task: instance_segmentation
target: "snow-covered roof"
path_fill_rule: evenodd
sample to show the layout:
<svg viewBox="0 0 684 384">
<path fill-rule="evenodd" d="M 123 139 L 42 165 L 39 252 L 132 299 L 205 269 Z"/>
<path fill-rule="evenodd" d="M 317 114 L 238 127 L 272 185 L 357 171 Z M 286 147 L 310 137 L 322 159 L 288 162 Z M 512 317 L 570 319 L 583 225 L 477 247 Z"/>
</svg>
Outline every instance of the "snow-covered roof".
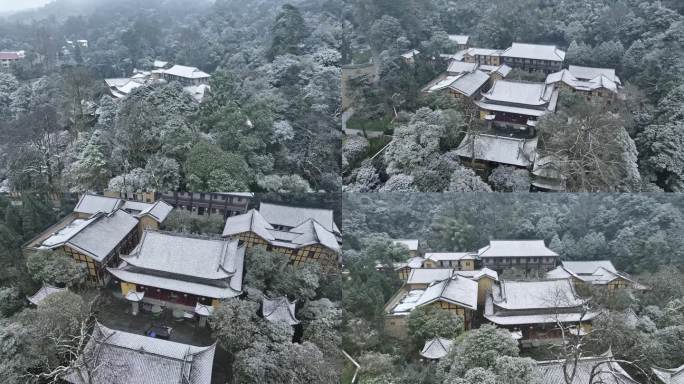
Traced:
<svg viewBox="0 0 684 384">
<path fill-rule="evenodd" d="M 503 80 L 494 81 L 492 88 L 487 92 L 482 94 L 487 103 L 498 102 L 517 104 L 535 107 L 542 106 L 548 104 L 551 98 L 553 87 L 549 86 L 545 83 L 536 83 L 519 81 Z"/>
<path fill-rule="evenodd" d="M 175 65 L 170 68 L 164 71 L 164 74 L 190 79 L 201 79 L 208 78 L 211 76 L 206 73 L 195 67 L 186 66 L 180 65 Z"/>
<path fill-rule="evenodd" d="M 609 68 L 602 68 L 588 67 L 573 65 L 569 65 L 568 72 L 578 79 L 587 81 L 602 76 L 613 82 L 620 84 L 621 82 L 619 78 L 616 74 L 615 69 Z"/>
<path fill-rule="evenodd" d="M 664 384 L 684 384 L 684 364 L 676 368 L 670 369 L 666 369 L 658 367 L 652 367 L 653 372 L 660 381 Z"/>
<path fill-rule="evenodd" d="M 595 261 L 563 261 L 562 264 L 565 268 L 575 273 L 580 275 L 587 274 L 592 274 L 598 270 L 599 268 L 603 268 L 613 273 L 617 273 L 617 271 L 610 260 L 597 260 Z"/>
<path fill-rule="evenodd" d="M 478 68 L 478 63 L 470 63 L 456 60 L 452 60 L 449 64 L 447 72 L 451 74 L 459 74 L 465 72 L 472 72 Z"/>
<path fill-rule="evenodd" d="M 216 343 L 206 347 L 199 347 L 145 336 L 111 329 L 97 323 L 83 353 L 97 369 L 90 372 L 83 370 L 76 372 L 72 371 L 64 377 L 67 382 L 78 384 L 109 384 L 116 383 L 139 384 L 161 384 L 174 383 L 197 384 L 210 384 Z M 93 374 L 92 378 L 87 376 Z"/>
<path fill-rule="evenodd" d="M 531 139 L 519 139 L 494 135 L 482 134 L 472 135 L 468 133 L 457 149 L 456 154 L 463 157 L 472 158 L 503 164 L 513 165 L 521 167 L 529 167 L 535 157 L 537 144 L 537 138 Z"/>
<path fill-rule="evenodd" d="M 565 58 L 565 52 L 559 49 L 554 45 L 541 45 L 535 44 L 513 43 L 511 47 L 505 50 L 501 55 L 505 57 L 522 58 L 538 60 L 545 60 L 559 62 L 563 62 Z"/>
<path fill-rule="evenodd" d="M 416 303 L 415 306 L 420 306 L 432 303 L 438 301 L 443 301 L 474 310 L 477 310 L 477 305 L 478 283 L 472 280 L 463 277 L 453 276 L 453 277 L 434 283 L 428 287 Z"/>
<path fill-rule="evenodd" d="M 480 48 L 476 48 L 474 47 L 458 53 L 457 54 L 469 55 L 470 56 L 497 56 L 501 55 L 502 51 L 497 49 Z"/>
<path fill-rule="evenodd" d="M 426 291 L 422 289 L 418 289 L 409 291 L 400 299 L 397 305 L 390 309 L 390 313 L 397 315 L 406 315 L 415 308 L 416 304 L 421 297 Z"/>
<path fill-rule="evenodd" d="M 163 68 L 167 66 L 168 64 L 168 62 L 166 61 L 156 60 L 153 62 L 153 66 L 156 68 Z"/>
<path fill-rule="evenodd" d="M 463 45 L 468 44 L 469 36 L 467 35 L 448 35 L 449 40 L 450 40 L 456 43 L 456 44 Z"/>
<path fill-rule="evenodd" d="M 401 56 L 405 59 L 410 59 L 419 54 L 421 52 L 415 49 L 414 49 L 401 54 Z"/>
<path fill-rule="evenodd" d="M 475 71 L 466 73 L 459 77 L 451 83 L 448 87 L 468 97 L 472 96 L 486 84 L 489 80 L 489 76 L 485 73 L 476 69 Z"/>
<path fill-rule="evenodd" d="M 565 323 L 576 323 L 582 321 L 590 321 L 598 314 L 594 313 L 589 313 L 583 314 L 579 312 L 569 313 L 557 313 L 551 312 L 527 315 L 515 314 L 507 314 L 503 315 L 493 314 L 489 314 L 485 311 L 485 318 L 495 324 L 502 326 L 527 325 L 534 324 Z"/>
<path fill-rule="evenodd" d="M 558 254 L 546 247 L 544 240 L 491 240 L 488 245 L 479 249 L 477 254 L 481 257 L 558 257 Z"/>
<path fill-rule="evenodd" d="M 106 268 L 112 275 L 119 280 L 144 286 L 186 293 L 199 296 L 221 299 L 236 297 L 242 293 L 242 266 L 230 280 L 230 284 L 226 285 L 218 286 L 211 285 L 189 281 L 178 277 L 173 278 L 154 275 L 142 272 L 136 272 L 132 270 L 128 270 L 125 262 L 117 268 Z M 244 252 L 241 252 L 241 256 L 244 257 Z"/>
<path fill-rule="evenodd" d="M 493 285 L 491 296 L 495 306 L 502 309 L 511 310 L 549 309 L 566 308 L 574 308 L 583 305 L 585 301 L 577 295 L 570 279 L 554 279 L 552 280 L 530 281 L 511 281 L 503 280 L 497 285 Z"/>
<path fill-rule="evenodd" d="M 396 271 L 397 270 L 406 267 L 413 269 L 417 268 L 421 268 L 425 259 L 419 256 L 418 256 L 410 258 L 407 262 L 403 262 L 393 263 L 393 265 Z"/>
<path fill-rule="evenodd" d="M 262 304 L 262 316 L 266 319 L 272 322 L 284 322 L 291 326 L 301 323 L 296 319 L 295 314 L 296 301 L 291 302 L 284 296 L 278 297 L 272 299 L 264 296 Z"/>
<path fill-rule="evenodd" d="M 91 215 L 99 212 L 110 213 L 121 207 L 123 200 L 118 198 L 103 196 L 87 193 L 82 195 L 73 211 L 77 213 L 91 214 Z"/>
<path fill-rule="evenodd" d="M 405 246 L 411 251 L 417 251 L 419 246 L 419 240 L 415 239 L 395 239 L 397 240 L 392 240 L 393 244 L 401 244 Z"/>
<path fill-rule="evenodd" d="M 337 253 L 341 250 L 340 245 L 334 233 L 326 229 L 324 225 L 314 218 L 307 217 L 306 212 L 294 210 L 280 210 L 283 206 L 267 205 L 266 211 L 276 222 L 272 224 L 281 226 L 286 229 L 277 229 L 262 215 L 263 211 L 252 209 L 246 213 L 228 218 L 224 227 L 223 236 L 232 236 L 247 232 L 253 232 L 273 245 L 282 247 L 299 248 L 313 244 L 321 244 Z M 288 211 L 300 216 L 293 219 L 281 216 Z M 292 227 L 289 225 L 300 219 L 305 220 Z M 326 210 L 310 210 L 314 213 L 320 213 Z M 336 226 L 332 223 L 331 227 L 336 230 Z M 260 206 L 263 210 L 264 203 Z"/>
<path fill-rule="evenodd" d="M 199 315 L 209 317 L 207 316 L 212 316 L 214 312 L 214 307 L 210 305 L 205 305 L 198 302 L 197 301 L 194 312 Z"/>
<path fill-rule="evenodd" d="M 110 88 L 123 86 L 129 82 L 132 81 L 128 78 L 110 78 L 104 80 L 105 82 Z"/>
<path fill-rule="evenodd" d="M 610 384 L 638 384 L 613 358 L 612 353 L 609 351 L 599 356 L 585 357 L 580 357 L 574 367 L 574 376 L 571 384 L 588 384 L 593 378 L 592 382 Z M 574 363 L 564 360 L 537 361 L 537 369 L 544 384 L 566 384 L 565 373 L 566 368 L 572 370 Z M 592 378 L 592 371 L 597 374 Z M 566 367 L 567 363 L 571 364 Z"/>
<path fill-rule="evenodd" d="M 47 248 L 52 248 L 63 245 L 65 243 L 75 235 L 95 220 L 97 219 L 97 217 L 93 217 L 89 219 L 76 219 L 72 221 L 62 228 L 45 239 L 40 245 L 40 247 Z"/>
<path fill-rule="evenodd" d="M 560 82 L 562 82 L 577 90 L 584 91 L 592 91 L 600 89 L 606 89 L 617 94 L 619 87 L 619 83 L 616 82 L 603 75 L 597 75 L 596 77 L 586 80 L 581 80 L 576 77 L 567 69 L 562 70 L 548 75 L 546 79 L 546 84 L 554 84 Z"/>
<path fill-rule="evenodd" d="M 474 259 L 474 255 L 468 252 L 437 252 L 435 253 L 426 253 L 424 258 L 436 261 L 455 261 L 463 259 Z"/>
<path fill-rule="evenodd" d="M 24 51 L 0 51 L 0 60 L 16 60 L 24 58 Z"/>
<path fill-rule="evenodd" d="M 46 284 L 44 284 L 35 294 L 27 298 L 29 302 L 37 306 L 44 300 L 51 295 L 55 293 L 66 291 L 66 288 L 59 288 Z"/>
<path fill-rule="evenodd" d="M 162 232 L 146 230 L 143 234 L 139 244 L 128 256 L 122 256 L 123 260 L 132 266 L 142 269 L 156 271 L 171 274 L 213 280 L 225 279 L 235 274 L 238 268 L 238 264 L 241 260 L 238 247 L 238 240 L 212 239 L 167 232 Z"/>
<path fill-rule="evenodd" d="M 143 216 L 147 215 L 151 217 L 156 221 L 160 223 L 164 222 L 173 209 L 171 205 L 162 200 L 159 200 L 153 204 L 149 204 L 146 208 L 139 213 L 138 216 Z"/>
<path fill-rule="evenodd" d="M 407 279 L 407 284 L 430 284 L 436 281 L 440 281 L 451 277 L 453 273 L 453 269 L 449 268 L 416 268 L 411 270 Z"/>
<path fill-rule="evenodd" d="M 134 217 L 122 210 L 118 210 L 107 215 L 98 213 L 98 217 L 69 239 L 66 245 L 78 250 L 90 256 L 94 259 L 100 262 L 104 260 L 126 237 L 138 224 L 138 220 Z"/>
<path fill-rule="evenodd" d="M 138 292 L 134 290 L 132 290 L 125 294 L 125 299 L 132 302 L 139 302 L 143 300 L 145 294 L 144 290 L 143 292 Z"/>
<path fill-rule="evenodd" d="M 329 209 L 298 207 L 276 204 L 262 202 L 259 206 L 259 212 L 268 223 L 278 226 L 295 227 L 310 219 L 315 220 L 327 230 L 331 232 L 339 232 L 334 221 L 334 217 L 333 210 Z"/>
<path fill-rule="evenodd" d="M 445 338 L 438 337 L 429 340 L 425 342 L 425 344 L 420 353 L 421 356 L 428 359 L 440 359 L 447 355 L 452 346 L 453 341 Z"/>
<path fill-rule="evenodd" d="M 498 273 L 494 270 L 493 270 L 486 267 L 481 269 L 468 271 L 466 270 L 458 270 L 454 271 L 454 274 L 460 276 L 468 278 L 476 281 L 484 277 L 488 277 L 498 282 Z"/>
</svg>

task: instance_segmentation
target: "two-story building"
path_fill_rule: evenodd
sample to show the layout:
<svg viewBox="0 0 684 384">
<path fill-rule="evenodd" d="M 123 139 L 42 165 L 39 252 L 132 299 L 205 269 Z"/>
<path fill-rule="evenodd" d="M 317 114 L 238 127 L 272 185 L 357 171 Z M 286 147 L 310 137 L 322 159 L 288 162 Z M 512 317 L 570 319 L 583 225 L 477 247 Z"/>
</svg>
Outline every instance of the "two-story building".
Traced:
<svg viewBox="0 0 684 384">
<path fill-rule="evenodd" d="M 546 45 L 517 43 L 513 43 L 511 47 L 500 53 L 501 61 L 511 67 L 531 72 L 536 71 L 540 71 L 548 74 L 562 69 L 566 53 L 558 48 L 554 45 Z"/>
<path fill-rule="evenodd" d="M 11 67 L 13 63 L 17 62 L 25 58 L 25 51 L 0 51 L 0 70 L 4 71 L 8 71 Z"/>
<path fill-rule="evenodd" d="M 616 270 L 611 261 L 607 260 L 597 260 L 595 261 L 562 261 L 560 266 L 548 272 L 546 276 L 553 279 L 562 278 L 568 278 L 572 280 L 576 286 L 581 285 L 604 287 L 611 291 L 626 288 L 641 289 L 645 289 L 645 287 L 626 274 Z"/>
<path fill-rule="evenodd" d="M 585 332 L 590 328 L 592 319 L 598 314 L 586 309 L 586 300 L 580 297 L 575 291 L 573 283 L 568 279 L 555 279 L 536 281 L 511 281 L 503 280 L 493 286 L 486 299 L 484 311 L 484 318 L 498 326 L 514 332 L 522 332 L 522 341 L 536 339 L 558 339 L 561 335 L 560 325 L 578 328 Z"/>
<path fill-rule="evenodd" d="M 610 103 L 616 98 L 621 87 L 621 81 L 615 74 L 615 69 L 584 67 L 571 65 L 568 69 L 564 69 L 558 72 L 549 74 L 546 79 L 546 84 L 554 84 L 562 91 L 579 95 L 589 101 L 603 101 Z"/>
<path fill-rule="evenodd" d="M 186 86 L 195 86 L 208 83 L 210 76 L 209 74 L 195 67 L 180 65 L 175 65 L 168 69 L 162 71 L 162 78 L 170 82 L 173 81 L 177 81 Z"/>
<path fill-rule="evenodd" d="M 133 313 L 137 313 L 141 302 L 147 310 L 156 305 L 162 308 L 180 309 L 198 317 L 201 325 L 212 315 L 220 300 L 239 296 L 242 292 L 242 283 L 245 249 L 237 240 L 218 239 L 210 237 L 146 230 L 138 246 L 127 255 L 122 255 L 120 264 L 115 267 L 109 267 L 108 271 L 120 287 L 121 296 L 132 303 Z"/>
<path fill-rule="evenodd" d="M 256 246 L 262 246 L 268 251 L 281 254 L 289 258 L 294 265 L 299 265 L 309 262 L 318 262 L 325 271 L 332 271 L 337 268 L 341 249 L 341 235 L 334 222 L 332 210 L 296 207 L 265 203 L 261 203 L 259 210 L 253 209 L 244 214 L 227 218 L 223 233 L 223 237 L 237 238 L 249 249 Z"/>
<path fill-rule="evenodd" d="M 422 264 L 427 268 L 450 268 L 460 270 L 475 270 L 477 255 L 469 252 L 431 252 L 425 254 L 425 262 Z"/>
<path fill-rule="evenodd" d="M 517 268 L 527 273 L 537 271 L 546 272 L 556 267 L 559 260 L 559 255 L 551 249 L 547 248 L 543 240 L 491 240 L 488 245 L 479 249 L 477 254 L 483 266 L 495 270 L 500 273 L 506 269 Z"/>
<path fill-rule="evenodd" d="M 105 285 L 109 280 L 109 276 L 106 272 L 106 266 L 117 264 L 121 254 L 126 253 L 136 245 L 139 237 L 137 229 L 139 221 L 137 218 L 121 209 L 109 213 L 99 212 L 86 218 L 79 217 L 78 213 L 70 215 L 29 242 L 24 249 L 25 254 L 42 251 L 60 250 L 77 261 L 86 265 L 88 273 L 88 279 L 92 284 Z"/>
<path fill-rule="evenodd" d="M 448 34 L 448 39 L 454 44 L 458 52 L 459 51 L 465 50 L 469 48 L 470 36 L 466 35 L 464 35 L 450 34 L 449 36 Z"/>
</svg>

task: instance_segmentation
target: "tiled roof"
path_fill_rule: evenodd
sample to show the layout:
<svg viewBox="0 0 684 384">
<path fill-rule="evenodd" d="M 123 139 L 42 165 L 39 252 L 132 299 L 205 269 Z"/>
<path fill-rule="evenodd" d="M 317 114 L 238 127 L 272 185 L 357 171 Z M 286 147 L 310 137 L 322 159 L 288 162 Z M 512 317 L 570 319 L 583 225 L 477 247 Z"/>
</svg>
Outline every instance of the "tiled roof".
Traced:
<svg viewBox="0 0 684 384">
<path fill-rule="evenodd" d="M 99 212 L 110 213 L 119 208 L 123 203 L 122 199 L 85 193 L 87 194 L 82 195 L 74 210 L 75 213 L 94 214 Z"/>
<path fill-rule="evenodd" d="M 175 65 L 170 68 L 164 71 L 164 73 L 170 75 L 184 78 L 193 79 L 201 79 L 210 77 L 210 75 L 202 71 L 195 67 L 192 67 L 180 65 Z"/>
<path fill-rule="evenodd" d="M 122 256 L 123 260 L 132 266 L 142 269 L 212 280 L 224 279 L 229 277 L 237 271 L 239 259 L 238 240 L 213 239 L 196 236 L 191 236 L 175 233 L 146 230 L 136 248 L 127 256 Z"/>
<path fill-rule="evenodd" d="M 262 308 L 262 314 L 264 318 L 272 322 L 283 322 L 292 326 L 300 323 L 301 322 L 295 318 L 295 310 L 296 302 L 291 302 L 284 296 L 271 299 L 267 297 L 263 297 Z"/>
<path fill-rule="evenodd" d="M 505 57 L 524 58 L 529 59 L 544 60 L 560 62 L 564 61 L 565 57 L 565 52 L 552 45 L 525 44 L 523 43 L 513 43 L 511 47 L 505 50 L 501 55 Z"/>
<path fill-rule="evenodd" d="M 493 286 L 491 295 L 496 306 L 503 309 L 510 310 L 548 309 L 567 308 L 574 308 L 583 305 L 585 301 L 576 294 L 571 281 L 568 279 L 556 279 L 552 280 L 532 281 L 511 281 L 503 280 L 497 285 Z"/>
<path fill-rule="evenodd" d="M 518 81 L 502 80 L 495 81 L 491 89 L 483 95 L 487 103 L 496 102 L 500 102 L 517 104 L 531 106 L 541 106 L 549 103 L 551 94 L 546 83 L 535 83 Z"/>
<path fill-rule="evenodd" d="M 473 259 L 474 254 L 467 252 L 434 252 L 432 253 L 426 253 L 424 258 L 436 261 L 454 261 L 464 259 Z"/>
<path fill-rule="evenodd" d="M 92 377 L 88 377 L 89 372 L 82 370 L 78 372 L 70 372 L 64 379 L 70 383 L 79 384 L 153 384 L 181 383 L 186 384 L 210 384 L 211 380 L 215 348 L 215 344 L 205 347 L 199 347 L 110 329 L 98 323 L 94 328 L 92 336 L 85 348 L 81 359 L 86 358 L 92 366 L 98 366 Z"/>
<path fill-rule="evenodd" d="M 537 142 L 537 138 L 531 139 L 522 139 L 512 138 L 494 135 L 480 134 L 475 135 L 467 134 L 457 149 L 455 153 L 459 156 L 505 164 L 523 167 L 528 167 L 531 165 L 536 153 Z"/>
<path fill-rule="evenodd" d="M 592 274 L 598 270 L 599 268 L 603 268 L 613 273 L 617 273 L 617 271 L 610 260 L 598 260 L 596 261 L 563 261 L 562 264 L 565 268 L 577 274 Z"/>
<path fill-rule="evenodd" d="M 477 254 L 481 257 L 514 257 L 518 256 L 527 257 L 556 257 L 559 255 L 546 247 L 543 240 L 491 240 L 489 245 L 479 249 Z"/>
<path fill-rule="evenodd" d="M 590 80 L 600 76 L 603 76 L 613 82 L 620 84 L 621 82 L 619 78 L 615 73 L 615 69 L 607 68 L 601 68 L 587 67 L 574 65 L 570 65 L 568 69 L 569 73 L 575 77 L 580 80 Z"/>
<path fill-rule="evenodd" d="M 436 281 L 440 281 L 448 278 L 452 276 L 453 272 L 452 268 L 415 268 L 410 271 L 406 284 L 430 284 Z"/>
<path fill-rule="evenodd" d="M 684 384 L 684 365 L 682 365 L 677 368 L 670 369 L 666 369 L 657 367 L 653 367 L 652 370 L 655 375 L 663 384 Z"/>
<path fill-rule="evenodd" d="M 478 283 L 472 280 L 466 278 L 454 276 L 439 282 L 434 283 L 425 290 L 424 294 L 420 297 L 415 306 L 422 306 L 437 301 L 443 301 L 451 303 L 474 310 L 477 310 L 477 305 Z"/>
<path fill-rule="evenodd" d="M 596 374 L 593 378 L 592 383 L 617 384 L 638 384 L 617 362 L 613 360 L 612 353 L 609 351 L 601 356 L 591 357 L 580 357 L 576 364 L 574 377 L 571 384 L 588 384 L 592 379 L 592 370 Z M 564 371 L 572 372 L 574 363 L 561 360 L 554 360 L 550 361 L 537 361 L 537 368 L 542 378 L 543 384 L 566 384 Z"/>
<path fill-rule="evenodd" d="M 426 341 L 424 346 L 420 353 L 420 355 L 428 359 L 438 359 L 442 358 L 447 355 L 454 341 L 444 338 L 438 337 Z"/>
<path fill-rule="evenodd" d="M 273 225 L 291 227 L 295 227 L 310 219 L 315 220 L 327 230 L 331 232 L 339 232 L 334 222 L 333 211 L 329 209 L 298 207 L 283 205 L 268 203 L 260 203 L 259 212 L 267 222 Z"/>
</svg>

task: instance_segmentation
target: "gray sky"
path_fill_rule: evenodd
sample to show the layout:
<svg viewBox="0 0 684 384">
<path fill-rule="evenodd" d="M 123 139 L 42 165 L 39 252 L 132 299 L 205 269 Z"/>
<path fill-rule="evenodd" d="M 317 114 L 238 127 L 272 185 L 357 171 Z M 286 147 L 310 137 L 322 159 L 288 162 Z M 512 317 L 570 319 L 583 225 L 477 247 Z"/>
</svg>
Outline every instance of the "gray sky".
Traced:
<svg viewBox="0 0 684 384">
<path fill-rule="evenodd" d="M 53 0 L 0 0 L 0 13 L 16 11 L 28 9 L 42 6 L 52 1 Z"/>
</svg>

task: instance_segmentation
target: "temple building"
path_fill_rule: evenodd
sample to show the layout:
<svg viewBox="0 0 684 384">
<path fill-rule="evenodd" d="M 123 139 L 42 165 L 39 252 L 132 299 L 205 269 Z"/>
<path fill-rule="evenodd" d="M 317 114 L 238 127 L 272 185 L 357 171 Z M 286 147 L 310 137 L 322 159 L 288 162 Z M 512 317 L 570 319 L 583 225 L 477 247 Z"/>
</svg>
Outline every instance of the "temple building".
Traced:
<svg viewBox="0 0 684 384">
<path fill-rule="evenodd" d="M 141 234 L 146 229 L 151 229 L 155 230 L 160 229 L 166 219 L 173 209 L 171 205 L 161 200 L 154 202 L 147 202 L 127 200 L 115 197 L 105 196 L 86 193 L 80 198 L 73 211 L 78 218 L 88 218 L 95 214 L 100 213 L 110 214 L 116 210 L 120 209 L 136 217 L 139 221 L 139 233 Z"/>
<path fill-rule="evenodd" d="M 569 92 L 580 95 L 588 101 L 604 100 L 610 103 L 617 95 L 622 85 L 620 80 L 615 74 L 615 69 L 598 68 L 575 66 L 571 65 L 568 69 L 564 69 L 558 72 L 549 74 L 546 79 L 546 84 L 554 84 L 558 86 L 561 91 Z"/>
<path fill-rule="evenodd" d="M 484 318 L 498 326 L 514 332 L 522 332 L 522 343 L 526 340 L 543 339 L 558 339 L 561 335 L 557 324 L 562 324 L 571 327 L 580 327 L 582 333 L 590 328 L 591 321 L 598 313 L 588 312 L 585 307 L 586 301 L 577 295 L 573 283 L 568 279 L 556 279 L 537 281 L 509 281 L 503 280 L 493 286 L 486 299 L 484 311 Z"/>
<path fill-rule="evenodd" d="M 684 383 L 684 365 L 682 365 L 677 368 L 670 369 L 666 369 L 657 367 L 652 367 L 652 370 L 655 376 L 664 384 L 680 384 Z"/>
<path fill-rule="evenodd" d="M 527 169 L 533 166 L 537 151 L 538 140 L 536 137 L 532 138 L 522 138 L 502 136 L 494 134 L 478 133 L 474 134 L 468 133 L 460 143 L 455 152 L 465 163 L 475 168 L 484 170 L 494 168 L 500 165 L 507 165 Z"/>
<path fill-rule="evenodd" d="M 490 76 L 486 73 L 477 69 L 470 71 L 464 71 L 456 74 L 448 72 L 440 76 L 428 84 L 422 91 L 428 93 L 447 91 L 453 96 L 467 100 L 473 100 L 479 96 L 481 92 L 487 87 L 490 81 Z M 454 62 L 460 65 L 469 65 L 468 63 Z M 470 64 L 476 67 L 478 64 Z"/>
<path fill-rule="evenodd" d="M 186 86 L 196 86 L 202 84 L 206 84 L 211 76 L 208 74 L 195 67 L 179 65 L 175 65 L 170 68 L 162 71 L 162 77 L 169 82 L 173 81 L 177 81 Z"/>
<path fill-rule="evenodd" d="M 133 313 L 137 313 L 141 302 L 144 310 L 151 310 L 153 306 L 184 310 L 190 318 L 197 316 L 201 326 L 206 322 L 206 318 L 211 316 L 221 300 L 239 296 L 242 292 L 242 284 L 245 249 L 237 240 L 216 239 L 207 237 L 146 230 L 136 248 L 129 254 L 121 257 L 122 262 L 116 267 L 108 268 L 109 272 L 120 287 L 121 296 L 132 303 Z"/>
<path fill-rule="evenodd" d="M 534 128 L 539 118 L 549 113 L 555 112 L 557 104 L 559 92 L 554 84 L 536 83 L 520 81 L 499 80 L 494 82 L 492 88 L 482 95 L 482 99 L 475 102 L 480 111 L 480 118 L 488 123 L 493 128 L 498 128 L 513 132 L 517 132 L 531 138 L 536 135 Z"/>
<path fill-rule="evenodd" d="M 538 271 L 546 272 L 554 268 L 557 264 L 559 259 L 559 255 L 553 251 L 547 248 L 543 240 L 491 240 L 489 245 L 479 249 L 477 253 L 478 257 L 481 261 L 483 266 L 500 272 L 506 269 L 513 268 L 518 268 L 527 273 Z"/>
<path fill-rule="evenodd" d="M 540 71 L 545 73 L 549 73 L 561 70 L 564 62 L 566 53 L 558 48 L 554 45 L 545 45 L 518 43 L 513 43 L 512 46 L 500 53 L 502 62 L 513 68 L 516 68 L 527 71 Z"/>
<path fill-rule="evenodd" d="M 425 268 L 452 268 L 460 270 L 474 270 L 476 261 L 477 255 L 467 252 L 441 252 L 437 253 L 425 253 L 425 262 L 423 263 Z"/>
<path fill-rule="evenodd" d="M 201 347 L 149 337 L 108 328 L 97 322 L 91 336 L 72 370 L 62 379 L 73 384 L 107 384 L 116 383 L 139 384 L 165 384 L 172 383 L 195 384 L 212 384 L 212 373 L 216 344 Z"/>
<path fill-rule="evenodd" d="M 91 215 L 76 213 L 68 216 L 33 239 L 25 246 L 24 251 L 26 255 L 33 252 L 48 250 L 60 250 L 71 257 L 87 266 L 89 282 L 104 286 L 109 281 L 106 266 L 118 264 L 120 254 L 128 252 L 136 245 L 140 235 L 137 230 L 139 222 L 137 218 L 121 209 L 117 209 L 107 213 L 101 211 Z"/>
<path fill-rule="evenodd" d="M 267 320 L 273 322 L 282 322 L 292 326 L 299 324 L 300 322 L 295 315 L 296 301 L 291 302 L 284 296 L 276 298 L 272 299 L 265 297 L 263 298 L 261 312 L 262 316 Z"/>
<path fill-rule="evenodd" d="M 451 340 L 439 337 L 436 337 L 425 342 L 424 346 L 420 352 L 420 356 L 426 359 L 431 360 L 438 360 L 446 356 L 449 352 L 454 342 Z"/>
<path fill-rule="evenodd" d="M 599 356 L 583 357 L 579 357 L 577 361 L 564 359 L 558 360 L 537 361 L 537 369 L 541 377 L 541 382 L 545 384 L 568 384 L 565 372 L 569 373 L 574 372 L 574 376 L 569 384 L 584 384 L 591 383 L 614 384 L 638 384 L 619 364 L 614 358 L 610 350 Z"/>
<path fill-rule="evenodd" d="M 294 265 L 301 265 L 308 262 L 319 262 L 324 270 L 331 271 L 337 268 L 339 256 L 341 251 L 341 235 L 333 219 L 333 210 L 291 207 L 273 204 L 261 203 L 259 210 L 253 209 L 244 214 L 227 218 L 223 233 L 224 237 L 239 239 L 248 249 L 257 246 L 263 246 L 268 251 L 282 254 L 288 257 Z"/>
<path fill-rule="evenodd" d="M 17 62 L 25 58 L 25 51 L 0 51 L 0 71 L 9 71 L 13 63 Z"/>
<path fill-rule="evenodd" d="M 501 55 L 502 51 L 497 49 L 475 48 L 470 48 L 463 51 L 459 52 L 452 57 L 456 60 L 463 61 L 469 63 L 476 63 L 486 65 L 498 66 L 502 64 Z"/>
<path fill-rule="evenodd" d="M 424 289 L 415 289 L 411 290 L 403 288 L 391 299 L 385 307 L 385 331 L 390 335 L 396 337 L 406 337 L 408 316 L 412 310 L 419 307 L 431 305 L 448 311 L 463 318 L 465 330 L 470 329 L 477 310 L 478 288 L 478 283 L 470 279 L 456 275 L 439 281 L 434 281 Z"/>
<path fill-rule="evenodd" d="M 577 285 L 579 284 L 593 286 L 602 286 L 611 291 L 623 288 L 645 289 L 645 287 L 626 274 L 617 271 L 610 260 L 600 260 L 598 261 L 562 261 L 561 265 L 547 273 L 547 278 L 569 278 Z"/>
</svg>

